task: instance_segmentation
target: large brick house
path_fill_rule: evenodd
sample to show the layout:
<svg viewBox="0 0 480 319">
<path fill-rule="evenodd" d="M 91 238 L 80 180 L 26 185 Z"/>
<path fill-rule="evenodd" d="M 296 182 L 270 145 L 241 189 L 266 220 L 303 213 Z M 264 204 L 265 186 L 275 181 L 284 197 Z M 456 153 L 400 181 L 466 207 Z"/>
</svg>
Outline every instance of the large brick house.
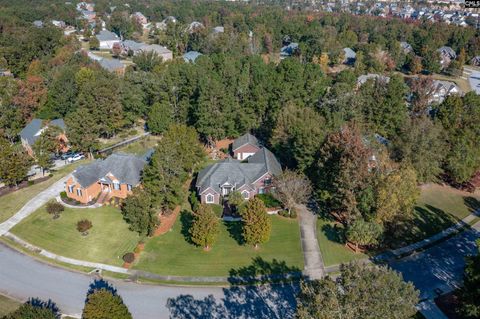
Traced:
<svg viewBox="0 0 480 319">
<path fill-rule="evenodd" d="M 58 141 L 59 151 L 62 152 L 66 152 L 68 149 L 68 140 L 65 133 L 66 128 L 63 119 L 57 119 L 49 121 L 45 121 L 40 119 L 34 119 L 29 123 L 21 130 L 20 135 L 21 141 L 23 146 L 29 155 L 33 156 L 33 150 L 32 148 L 35 142 L 40 136 L 44 130 L 50 127 L 54 126 L 59 127 L 62 133 L 57 137 Z"/>
<path fill-rule="evenodd" d="M 114 197 L 119 198 L 126 198 L 132 191 L 132 189 L 140 184 L 141 173 L 144 167 L 147 163 L 147 158 L 128 154 L 116 153 L 111 155 L 104 160 L 97 160 L 85 166 L 81 166 L 74 171 L 66 183 L 65 190 L 68 197 L 84 204 L 91 202 L 101 196 L 105 199 Z"/>
<path fill-rule="evenodd" d="M 261 146 L 258 141 L 257 138 L 249 133 L 247 133 L 234 140 L 232 147 L 233 157 L 239 160 L 244 160 L 253 155 L 260 150 Z"/>
<path fill-rule="evenodd" d="M 233 191 L 239 191 L 245 199 L 253 198 L 256 194 L 260 194 L 269 192 L 271 188 L 272 177 L 276 176 L 282 173 L 281 167 L 274 154 L 264 147 L 258 147 L 258 150 L 245 161 L 241 161 L 237 159 L 229 158 L 210 165 L 201 171 L 197 178 L 196 187 L 201 203 L 214 204 L 221 204 L 223 198 L 226 198 Z M 242 159 L 245 158 L 242 154 Z"/>
</svg>

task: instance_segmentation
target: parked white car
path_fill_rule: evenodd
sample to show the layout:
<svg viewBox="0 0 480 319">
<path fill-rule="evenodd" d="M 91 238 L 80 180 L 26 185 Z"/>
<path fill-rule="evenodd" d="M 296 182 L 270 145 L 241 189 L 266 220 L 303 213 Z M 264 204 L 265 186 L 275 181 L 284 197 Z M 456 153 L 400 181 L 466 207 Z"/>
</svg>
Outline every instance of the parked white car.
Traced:
<svg viewBox="0 0 480 319">
<path fill-rule="evenodd" d="M 82 154 L 77 154 L 73 155 L 74 156 L 68 158 L 67 161 L 70 163 L 72 163 L 80 160 L 85 158 L 86 157 Z"/>
</svg>

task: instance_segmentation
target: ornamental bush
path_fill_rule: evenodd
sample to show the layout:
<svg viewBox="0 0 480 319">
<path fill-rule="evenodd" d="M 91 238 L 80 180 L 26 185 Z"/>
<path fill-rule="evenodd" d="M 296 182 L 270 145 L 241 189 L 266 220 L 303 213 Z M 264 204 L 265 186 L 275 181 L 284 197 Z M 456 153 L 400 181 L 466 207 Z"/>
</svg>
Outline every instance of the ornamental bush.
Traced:
<svg viewBox="0 0 480 319">
<path fill-rule="evenodd" d="M 64 206 L 56 201 L 54 200 L 50 200 L 46 205 L 46 210 L 49 214 L 53 215 L 53 218 L 58 218 L 61 212 L 64 211 Z"/>
<path fill-rule="evenodd" d="M 93 226 L 91 221 L 85 219 L 77 222 L 77 230 L 83 234 L 88 234 L 88 230 Z"/>
<path fill-rule="evenodd" d="M 122 258 L 124 261 L 124 262 L 128 263 L 132 263 L 135 259 L 135 257 L 134 253 L 129 252 L 129 253 L 124 254 Z"/>
</svg>

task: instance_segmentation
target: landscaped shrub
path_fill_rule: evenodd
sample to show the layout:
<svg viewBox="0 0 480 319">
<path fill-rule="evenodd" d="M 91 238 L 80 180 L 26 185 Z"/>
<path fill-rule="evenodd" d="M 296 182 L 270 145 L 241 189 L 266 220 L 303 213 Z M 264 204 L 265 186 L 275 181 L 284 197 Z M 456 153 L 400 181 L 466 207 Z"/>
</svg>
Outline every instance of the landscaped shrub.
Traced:
<svg viewBox="0 0 480 319">
<path fill-rule="evenodd" d="M 289 214 L 288 210 L 280 210 L 278 213 L 280 216 L 288 218 L 296 218 L 297 216 L 296 210 L 295 209 L 291 209 L 290 214 Z"/>
<path fill-rule="evenodd" d="M 223 206 L 218 204 L 207 204 L 210 205 L 215 215 L 219 218 L 221 218 L 223 214 Z"/>
<path fill-rule="evenodd" d="M 60 196 L 62 199 L 66 199 L 68 197 L 66 192 L 64 191 L 63 190 L 60 194 Z"/>
<path fill-rule="evenodd" d="M 88 230 L 93 226 L 91 221 L 85 219 L 77 222 L 77 230 L 83 234 L 81 235 L 85 235 L 84 236 L 88 234 Z"/>
<path fill-rule="evenodd" d="M 282 206 L 280 201 L 277 200 L 272 194 L 268 193 L 266 194 L 259 194 L 255 196 L 257 197 L 263 201 L 265 206 L 268 208 L 273 208 L 280 207 Z"/>
<path fill-rule="evenodd" d="M 132 263 L 135 259 L 135 257 L 134 253 L 129 252 L 124 255 L 123 254 L 122 260 L 123 258 L 124 262 L 128 263 Z"/>
<path fill-rule="evenodd" d="M 31 186 L 35 184 L 36 183 L 32 180 L 29 180 L 27 183 L 28 186 Z"/>
<path fill-rule="evenodd" d="M 137 247 L 139 246 L 135 247 L 134 252 L 136 254 L 140 253 L 141 251 L 139 247 Z"/>
<path fill-rule="evenodd" d="M 51 173 L 47 176 L 52 177 L 53 177 L 53 174 Z"/>
<path fill-rule="evenodd" d="M 138 134 L 138 131 L 135 129 L 131 129 L 131 131 L 130 129 L 128 133 L 129 135 L 130 136 L 134 136 Z"/>
<path fill-rule="evenodd" d="M 56 201 L 54 200 L 50 200 L 46 205 L 46 210 L 49 214 L 53 215 L 54 220 L 55 219 L 59 217 L 61 212 L 64 211 L 64 206 Z"/>
</svg>

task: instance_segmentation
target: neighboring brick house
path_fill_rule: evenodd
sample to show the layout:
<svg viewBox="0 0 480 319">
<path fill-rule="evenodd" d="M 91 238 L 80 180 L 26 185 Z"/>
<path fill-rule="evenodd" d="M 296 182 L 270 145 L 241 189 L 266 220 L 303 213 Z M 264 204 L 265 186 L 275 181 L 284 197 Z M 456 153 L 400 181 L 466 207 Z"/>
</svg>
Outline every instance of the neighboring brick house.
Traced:
<svg viewBox="0 0 480 319">
<path fill-rule="evenodd" d="M 248 133 L 246 133 L 240 137 L 235 140 L 232 144 L 232 150 L 234 158 L 240 160 L 244 160 L 253 155 L 260 150 L 261 147 L 256 137 Z"/>
<path fill-rule="evenodd" d="M 23 147 L 25 148 L 29 155 L 33 156 L 33 150 L 32 148 L 35 142 L 39 137 L 45 129 L 46 129 L 50 126 L 55 126 L 60 128 L 63 132 L 58 136 L 59 146 L 59 152 L 66 152 L 68 149 L 68 140 L 65 134 L 65 124 L 63 119 L 57 119 L 49 121 L 45 121 L 40 119 L 33 119 L 29 124 L 25 126 L 20 133 L 20 136 Z"/>
<path fill-rule="evenodd" d="M 109 197 L 126 198 L 132 191 L 132 189 L 140 184 L 141 173 L 144 167 L 147 163 L 147 158 L 129 154 L 116 153 L 111 155 L 104 160 L 97 160 L 90 164 L 78 168 L 73 172 L 71 177 L 67 180 L 65 188 L 67 196 L 84 204 L 88 203 L 94 200 L 102 194 L 104 198 Z"/>
<path fill-rule="evenodd" d="M 281 167 L 274 154 L 265 148 L 260 148 L 255 154 L 249 157 L 247 162 L 242 162 L 238 160 L 230 158 L 218 162 L 208 166 L 199 173 L 196 184 L 197 191 L 202 203 L 213 204 L 222 204 L 222 198 L 226 198 L 231 191 L 239 191 L 246 200 L 252 198 L 257 194 L 267 193 L 271 188 L 272 177 L 276 176 L 282 173 Z"/>
</svg>

